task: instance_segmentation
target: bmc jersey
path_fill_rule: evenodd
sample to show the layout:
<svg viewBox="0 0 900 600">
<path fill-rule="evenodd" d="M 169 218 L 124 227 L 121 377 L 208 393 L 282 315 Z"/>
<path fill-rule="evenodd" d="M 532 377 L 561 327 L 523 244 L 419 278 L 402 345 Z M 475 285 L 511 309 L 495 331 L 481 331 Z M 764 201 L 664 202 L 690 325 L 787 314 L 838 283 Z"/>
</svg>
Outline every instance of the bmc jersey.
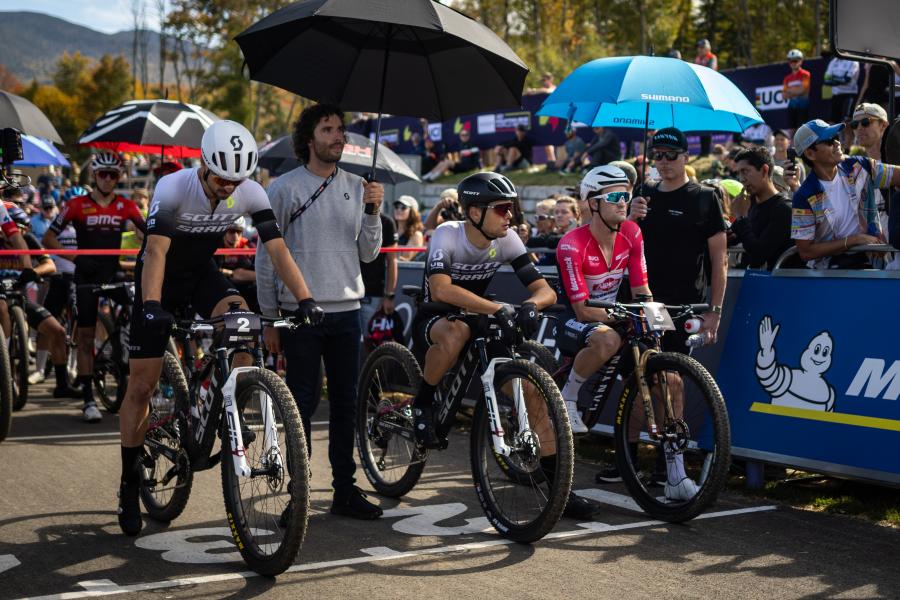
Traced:
<svg viewBox="0 0 900 600">
<path fill-rule="evenodd" d="M 143 231 L 146 229 L 145 222 L 136 203 L 118 195 L 105 207 L 99 204 L 89 195 L 84 195 L 75 198 L 68 202 L 65 207 L 48 228 L 58 235 L 71 223 L 76 232 L 78 247 L 82 249 L 99 249 L 120 248 L 121 238 L 127 221 L 131 221 L 137 228 Z M 118 257 L 109 257 L 117 261 Z"/>
<path fill-rule="evenodd" d="M 590 300 L 614 301 L 627 268 L 631 288 L 646 285 L 648 281 L 642 233 L 638 225 L 632 221 L 624 221 L 614 241 L 612 258 L 608 263 L 600 249 L 597 241 L 591 232 L 590 225 L 584 225 L 569 232 L 561 239 L 557 249 L 557 256 L 562 285 L 570 302 L 575 303 Z"/>
<path fill-rule="evenodd" d="M 795 72 L 791 72 L 783 78 L 783 90 L 789 89 L 793 91 L 801 90 L 805 93 L 798 97 L 793 97 L 788 101 L 789 105 L 794 106 L 802 104 L 807 106 L 809 102 L 809 94 L 811 75 L 809 71 L 802 68 Z"/>
<path fill-rule="evenodd" d="M 246 180 L 236 187 L 232 195 L 212 206 L 204 191 L 196 168 L 184 169 L 162 177 L 157 184 L 150 207 L 147 222 L 147 234 L 165 236 L 172 240 L 167 254 L 165 272 L 166 276 L 191 277 L 196 270 L 205 267 L 221 244 L 225 232 L 234 221 L 245 215 L 251 217 L 263 243 L 281 236 L 266 191 L 256 181 Z M 139 256 L 139 262 L 143 262 L 147 238 Z"/>
<path fill-rule="evenodd" d="M 487 248 L 478 248 L 468 240 L 465 229 L 465 223 L 460 221 L 448 221 L 436 228 L 429 243 L 428 258 L 426 264 L 424 288 L 424 301 L 428 302 L 432 301 L 427 278 L 435 274 L 450 275 L 452 283 L 472 292 L 479 296 L 484 295 L 496 271 L 504 264 L 510 264 L 523 284 L 527 286 L 542 277 L 533 265 L 519 236 L 513 229 L 509 229 L 505 237 L 494 239 Z"/>
</svg>

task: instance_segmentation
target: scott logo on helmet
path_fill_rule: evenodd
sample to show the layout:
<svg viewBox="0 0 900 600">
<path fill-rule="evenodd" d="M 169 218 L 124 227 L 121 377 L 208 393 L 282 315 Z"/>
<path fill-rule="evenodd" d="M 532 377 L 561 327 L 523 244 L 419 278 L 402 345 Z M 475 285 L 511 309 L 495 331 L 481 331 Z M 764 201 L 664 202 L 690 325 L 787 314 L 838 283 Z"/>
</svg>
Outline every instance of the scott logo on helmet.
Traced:
<svg viewBox="0 0 900 600">
<path fill-rule="evenodd" d="M 243 147 L 243 142 L 239 135 L 235 135 L 230 138 L 230 142 L 232 146 L 235 151 L 240 151 Z"/>
</svg>

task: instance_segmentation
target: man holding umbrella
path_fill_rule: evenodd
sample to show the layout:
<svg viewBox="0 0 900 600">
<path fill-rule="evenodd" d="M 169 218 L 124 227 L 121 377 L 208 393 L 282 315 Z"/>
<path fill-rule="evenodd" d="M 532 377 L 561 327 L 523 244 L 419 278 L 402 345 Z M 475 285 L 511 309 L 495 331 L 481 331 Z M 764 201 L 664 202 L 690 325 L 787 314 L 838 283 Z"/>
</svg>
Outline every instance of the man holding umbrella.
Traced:
<svg viewBox="0 0 900 600">
<path fill-rule="evenodd" d="M 384 192 L 380 184 L 367 181 L 338 167 L 346 141 L 342 110 L 334 105 L 318 104 L 304 110 L 294 125 L 292 137 L 295 152 L 301 165 L 278 178 L 268 190 L 272 206 L 292 254 L 325 313 L 324 321 L 318 326 L 290 331 L 265 328 L 264 338 L 270 352 L 277 353 L 283 349 L 288 365 L 286 382 L 297 402 L 311 451 L 311 419 L 319 400 L 317 396 L 320 365 L 323 359 L 328 380 L 329 412 L 329 458 L 332 468 L 334 494 L 331 513 L 361 519 L 376 519 L 383 513 L 354 485 L 355 461 L 353 454 L 361 332 L 359 320 L 360 300 L 365 294 L 359 261 L 369 263 L 377 258 L 382 242 L 382 226 L 379 214 Z M 258 296 L 263 315 L 277 316 L 280 311 L 293 309 L 298 302 L 276 279 L 268 253 L 258 251 L 256 257 Z"/>
</svg>

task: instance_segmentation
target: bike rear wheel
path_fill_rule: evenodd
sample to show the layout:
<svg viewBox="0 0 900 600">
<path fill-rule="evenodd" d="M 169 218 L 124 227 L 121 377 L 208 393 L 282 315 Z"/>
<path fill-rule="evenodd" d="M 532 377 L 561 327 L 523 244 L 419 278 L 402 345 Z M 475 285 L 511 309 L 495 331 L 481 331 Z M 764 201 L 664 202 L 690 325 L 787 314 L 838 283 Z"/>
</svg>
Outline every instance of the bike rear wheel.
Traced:
<svg viewBox="0 0 900 600">
<path fill-rule="evenodd" d="M 416 444 L 414 434 L 412 404 L 422 380 L 421 370 L 414 356 L 405 346 L 389 341 L 377 347 L 367 358 L 363 366 L 358 388 L 357 425 L 357 447 L 366 477 L 377 492 L 388 497 L 402 497 L 415 486 L 424 470 L 427 452 Z"/>
<path fill-rule="evenodd" d="M 120 409 L 127 387 L 129 374 L 127 362 L 123 360 L 123 355 L 118 331 L 112 318 L 104 313 L 99 313 L 98 318 L 106 337 L 97 350 L 94 362 L 93 375 L 94 388 L 102 404 L 109 413 L 114 414 Z"/>
<path fill-rule="evenodd" d="M 284 572 L 294 561 L 305 536 L 309 509 L 309 471 L 306 441 L 295 401 L 283 381 L 273 372 L 263 369 L 242 373 L 238 379 L 235 394 L 247 463 L 254 473 L 249 477 L 238 477 L 228 450 L 230 436 L 227 415 L 222 416 L 223 458 L 221 462 L 223 491 L 227 516 L 235 543 L 248 566 L 262 575 L 274 576 Z M 275 423 L 269 421 L 265 407 L 267 398 Z M 273 440 L 266 439 L 273 426 L 277 434 Z"/>
<path fill-rule="evenodd" d="M 571 489 L 574 454 L 572 436 L 565 407 L 559 391 L 549 374 L 535 364 L 524 360 L 515 360 L 498 365 L 495 372 L 494 385 L 504 439 L 513 452 L 505 459 L 526 476 L 521 481 L 511 480 L 495 459 L 486 401 L 483 396 L 476 405 L 471 436 L 471 466 L 478 499 L 488 519 L 501 535 L 518 542 L 529 543 L 540 539 L 554 527 L 563 512 Z M 518 394 L 523 395 L 528 411 L 528 427 L 520 431 L 515 399 Z M 549 459 L 554 465 L 549 472 L 541 466 L 541 458 Z"/>
<path fill-rule="evenodd" d="M 7 436 L 10 430 L 13 410 L 13 392 L 12 375 L 9 358 L 8 347 L 5 336 L 1 328 L 0 330 L 0 441 L 3 441 Z"/>
<path fill-rule="evenodd" d="M 187 451 L 189 396 L 187 383 L 176 358 L 167 352 L 163 358 L 163 368 L 158 385 L 151 400 L 149 423 L 142 454 L 142 474 L 141 497 L 148 515 L 156 521 L 169 522 L 180 516 L 186 506 L 191 492 L 193 475 Z"/>
<path fill-rule="evenodd" d="M 21 306 L 10 306 L 11 329 L 9 354 L 13 387 L 13 410 L 17 411 L 23 408 L 28 401 L 29 381 L 29 330 L 25 314 Z"/>
<path fill-rule="evenodd" d="M 730 462 L 730 425 L 723 397 L 714 379 L 697 361 L 683 354 L 666 352 L 656 354 L 648 359 L 644 377 L 651 390 L 655 420 L 660 431 L 671 435 L 664 444 L 651 439 L 638 386 L 633 376 L 628 382 L 617 409 L 614 431 L 617 464 L 624 482 L 637 504 L 653 518 L 670 522 L 682 522 L 694 518 L 715 502 L 718 494 L 724 486 Z M 661 489 L 647 477 L 664 456 L 666 460 L 666 485 Z M 673 400 L 673 411 L 662 399 L 666 391 Z M 684 398 L 683 408 L 679 410 L 678 395 Z"/>
</svg>

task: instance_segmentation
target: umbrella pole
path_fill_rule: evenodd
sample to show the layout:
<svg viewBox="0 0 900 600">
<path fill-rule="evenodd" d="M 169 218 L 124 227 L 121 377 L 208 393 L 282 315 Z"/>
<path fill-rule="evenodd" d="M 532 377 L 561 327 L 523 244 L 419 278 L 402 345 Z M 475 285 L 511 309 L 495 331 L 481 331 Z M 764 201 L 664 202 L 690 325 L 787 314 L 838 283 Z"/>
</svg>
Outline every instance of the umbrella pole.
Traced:
<svg viewBox="0 0 900 600">
<path fill-rule="evenodd" d="M 375 176 L 378 152 L 378 148 L 380 140 L 380 131 L 382 116 L 382 110 L 386 86 L 386 80 L 390 51 L 390 45 L 392 29 L 392 24 L 388 24 L 388 29 L 385 41 L 386 44 L 381 83 L 381 87 L 378 107 L 379 107 L 376 125 L 375 145 L 374 145 L 372 169 L 367 179 L 370 181 L 375 181 Z"/>
<path fill-rule="evenodd" d="M 641 167 L 642 176 L 640 190 L 639 196 L 644 197 L 644 188 L 646 176 L 646 167 L 648 159 L 647 148 L 647 141 L 649 126 L 649 102 L 646 103 L 645 122 L 645 126 L 643 130 L 643 159 Z"/>
</svg>

